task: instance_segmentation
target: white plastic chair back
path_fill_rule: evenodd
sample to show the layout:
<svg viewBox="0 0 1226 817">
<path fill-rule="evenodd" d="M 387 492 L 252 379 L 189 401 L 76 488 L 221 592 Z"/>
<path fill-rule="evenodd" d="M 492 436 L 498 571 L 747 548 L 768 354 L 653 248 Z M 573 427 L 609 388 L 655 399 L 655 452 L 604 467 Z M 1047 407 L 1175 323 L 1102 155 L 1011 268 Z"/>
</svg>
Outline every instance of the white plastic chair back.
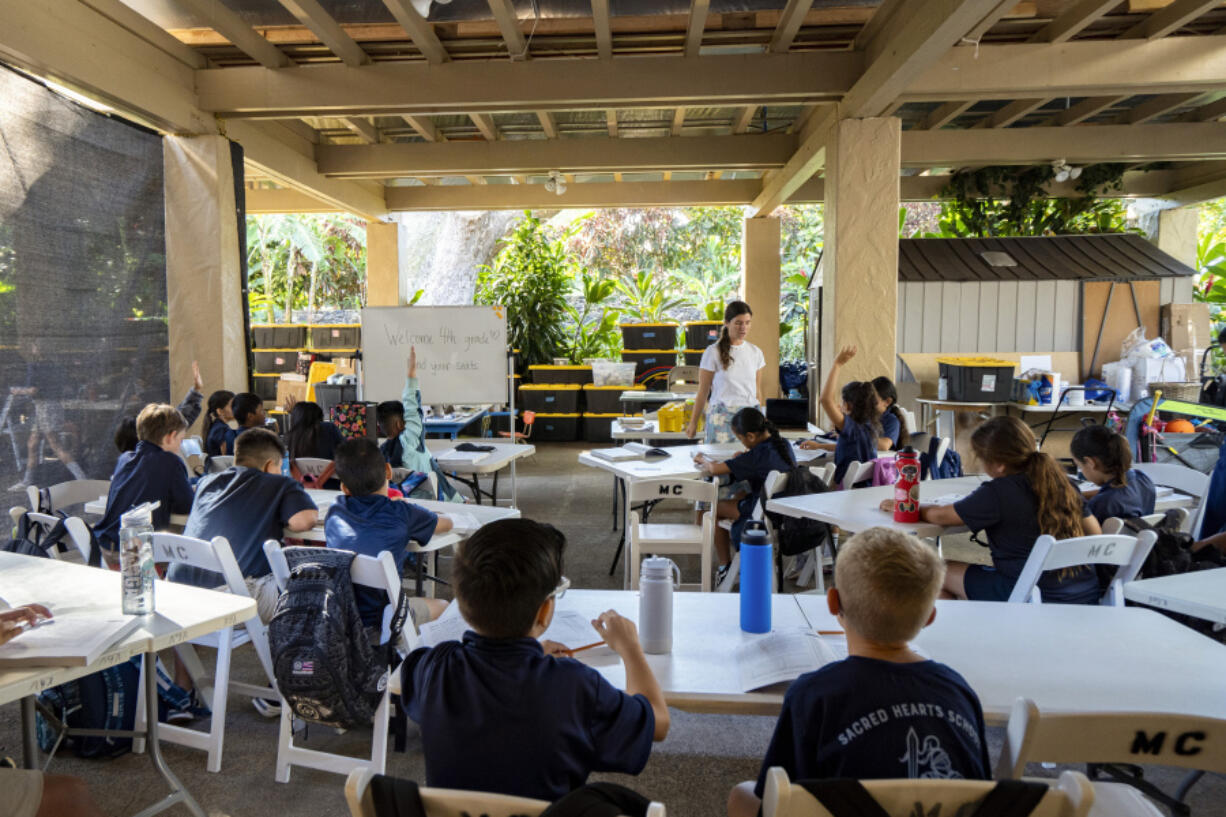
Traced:
<svg viewBox="0 0 1226 817">
<path fill-rule="evenodd" d="M 837 467 L 832 461 L 820 466 L 810 466 L 810 472 L 823 481 L 827 488 L 831 488 L 833 485 L 834 474 Z"/>
<path fill-rule="evenodd" d="M 1205 512 L 1204 499 L 1207 493 L 1210 480 L 1209 475 L 1174 463 L 1134 463 L 1134 468 L 1148 476 L 1155 485 L 1166 486 L 1201 500 L 1192 513 L 1192 522 L 1189 531 L 1195 540 L 1200 538 L 1200 530 Z"/>
<path fill-rule="evenodd" d="M 960 779 L 899 779 L 895 780 L 866 780 L 860 781 L 889 817 L 913 817 L 917 815 L 953 815 L 967 813 L 996 785 L 996 781 L 976 781 Z M 791 783 L 785 770 L 778 766 L 768 770 L 761 813 L 763 817 L 831 817 L 831 813 L 804 787 Z M 1044 781 L 1052 787 L 1030 814 L 1034 817 L 1084 817 L 1088 815 L 1095 799 L 1093 786 L 1083 774 L 1073 771 L 1064 771 L 1057 780 Z"/>
<path fill-rule="evenodd" d="M 1118 569 L 1100 603 L 1112 606 L 1124 606 L 1123 584 L 1135 578 L 1158 536 L 1154 531 L 1142 531 L 1138 536 L 1122 535 L 1106 535 L 1086 536 L 1060 540 L 1048 535 L 1039 536 L 1013 588 L 1008 601 L 1040 603 L 1042 599 L 1037 584 L 1043 572 L 1085 565 L 1116 565 Z"/>
<path fill-rule="evenodd" d="M 841 486 L 846 490 L 851 490 L 853 486 L 862 481 L 871 480 L 874 466 L 873 461 L 862 462 L 858 461 L 852 461 L 848 466 L 844 474 Z"/>
<path fill-rule="evenodd" d="M 899 409 L 903 415 L 904 427 L 909 435 L 917 433 L 917 422 L 915 413 L 908 409 L 898 406 Z"/>
<path fill-rule="evenodd" d="M 1110 517 L 1101 523 L 1101 527 L 1104 534 L 1117 534 L 1130 535 L 1124 520 L 1118 517 Z M 1174 509 L 1177 520 L 1177 527 L 1182 530 L 1186 523 L 1189 516 L 1186 508 Z M 1156 525 L 1165 519 L 1166 513 L 1156 513 L 1140 517 L 1148 525 Z"/>
<path fill-rule="evenodd" d="M 77 517 L 66 517 L 65 526 L 72 542 L 81 556 L 83 562 L 88 564 L 90 552 L 90 532 L 84 521 Z M 30 512 L 29 517 L 31 522 L 39 525 L 46 532 L 51 530 L 61 518 L 60 516 L 34 512 Z M 52 555 L 58 557 L 53 549 Z"/>
<path fill-rule="evenodd" d="M 675 479 L 659 479 L 630 482 L 627 487 L 628 505 L 632 507 L 635 503 L 664 500 L 706 503 L 710 510 L 703 514 L 701 524 L 641 523 L 638 511 L 631 512 L 628 533 L 628 556 L 625 560 L 624 575 L 624 588 L 638 589 L 640 561 L 645 552 L 662 555 L 696 554 L 700 556 L 701 581 L 697 584 L 702 591 L 710 590 L 714 546 L 715 506 L 719 491 L 714 483 L 701 480 Z"/>
<path fill-rule="evenodd" d="M 235 459 L 233 455 L 217 455 L 209 458 L 207 462 L 207 469 L 209 473 L 218 473 L 224 471 L 233 466 Z"/>
<path fill-rule="evenodd" d="M 49 512 L 54 512 L 69 506 L 96 500 L 109 494 L 110 480 L 88 480 L 71 480 L 51 486 L 47 489 L 51 507 L 40 509 Z M 31 509 L 39 510 L 39 489 L 35 486 L 28 486 L 27 491 Z"/>
<path fill-rule="evenodd" d="M 301 457 L 293 459 L 301 473 L 305 476 L 316 477 L 323 473 L 328 467 L 333 464 L 333 460 L 311 457 Z"/>
</svg>

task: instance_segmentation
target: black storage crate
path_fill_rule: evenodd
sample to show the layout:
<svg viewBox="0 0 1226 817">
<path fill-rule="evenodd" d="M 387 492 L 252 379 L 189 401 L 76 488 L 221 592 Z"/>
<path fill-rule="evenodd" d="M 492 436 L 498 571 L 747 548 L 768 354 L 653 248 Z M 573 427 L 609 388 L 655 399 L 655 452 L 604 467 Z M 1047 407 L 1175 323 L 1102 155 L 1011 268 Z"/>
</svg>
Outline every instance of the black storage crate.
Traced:
<svg viewBox="0 0 1226 817">
<path fill-rule="evenodd" d="M 527 384 L 519 388 L 517 399 L 517 408 L 526 411 L 549 413 L 576 413 L 580 411 L 581 387 L 577 384 Z"/>
<path fill-rule="evenodd" d="M 635 324 L 620 324 L 623 338 L 623 347 L 627 350 L 656 350 L 664 348 L 670 349 L 676 346 L 678 327 L 677 323 L 635 323 Z"/>
<path fill-rule="evenodd" d="M 997 403 L 1010 402 L 1012 395 L 1013 377 L 1016 364 L 1007 361 L 985 360 L 981 362 L 972 363 L 968 360 L 966 364 L 939 361 L 939 376 L 947 380 L 948 389 L 947 399 L 954 402 L 974 402 Z"/>
<path fill-rule="evenodd" d="M 268 374 L 275 373 L 292 372 L 296 371 L 298 360 L 298 350 L 273 350 L 271 351 L 254 351 L 255 372 Z"/>
<path fill-rule="evenodd" d="M 314 349 L 326 350 L 335 349 L 356 349 L 360 347 L 360 325 L 335 324 L 337 325 L 315 325 L 310 327 L 310 346 Z"/>
<path fill-rule="evenodd" d="M 629 386 L 597 386 L 589 384 L 583 387 L 585 410 L 592 413 L 601 414 L 621 411 L 621 394 L 627 391 L 641 391 L 646 389 L 643 385 Z"/>
<path fill-rule="evenodd" d="M 705 350 L 686 349 L 682 353 L 683 365 L 690 366 L 699 366 Z"/>
<path fill-rule="evenodd" d="M 724 324 L 720 321 L 697 321 L 682 323 L 685 341 L 685 348 L 702 350 L 718 341 L 721 329 Z"/>
<path fill-rule="evenodd" d="M 588 384 L 593 382 L 593 372 L 591 366 L 570 365 L 533 365 L 528 367 L 530 381 L 534 384 Z"/>
<path fill-rule="evenodd" d="M 255 325 L 251 326 L 252 336 L 252 347 L 256 349 L 280 349 L 305 347 L 307 343 L 307 325 Z"/>
<path fill-rule="evenodd" d="M 635 375 L 636 384 L 646 382 L 646 378 L 666 381 L 668 372 L 676 365 L 677 357 L 677 350 L 670 349 L 658 350 L 623 350 L 621 359 L 626 362 L 633 362 L 637 363 Z"/>
<path fill-rule="evenodd" d="M 581 417 L 579 413 L 536 413 L 530 440 L 532 442 L 568 442 L 578 440 Z"/>
<path fill-rule="evenodd" d="M 275 401 L 277 394 L 277 386 L 279 379 L 279 375 L 255 375 L 253 378 L 253 386 L 254 392 L 261 400 L 268 401 L 270 400 Z"/>
<path fill-rule="evenodd" d="M 321 408 L 325 416 L 330 416 L 332 407 L 343 402 L 352 402 L 357 400 L 357 385 L 349 385 L 318 383 L 314 385 L 315 401 Z"/>
<path fill-rule="evenodd" d="M 612 442 L 612 424 L 618 417 L 623 416 L 619 413 L 586 413 L 582 415 L 583 427 L 583 439 L 588 442 L 597 443 L 605 443 Z"/>
</svg>

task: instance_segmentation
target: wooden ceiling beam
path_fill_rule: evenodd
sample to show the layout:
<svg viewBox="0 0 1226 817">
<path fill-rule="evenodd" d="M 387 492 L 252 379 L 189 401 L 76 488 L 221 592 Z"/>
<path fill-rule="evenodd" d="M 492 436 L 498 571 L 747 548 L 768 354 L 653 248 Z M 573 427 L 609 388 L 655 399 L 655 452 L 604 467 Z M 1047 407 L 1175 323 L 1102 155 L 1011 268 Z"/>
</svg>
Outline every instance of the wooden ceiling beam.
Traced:
<svg viewBox="0 0 1226 817">
<path fill-rule="evenodd" d="M 709 10 L 710 0 L 691 0 L 691 4 L 684 51 L 686 57 L 695 57 L 699 56 L 704 31 Z"/>
<path fill-rule="evenodd" d="M 512 0 L 488 0 L 488 5 L 497 23 L 512 60 L 523 60 L 528 59 L 528 45 L 520 28 L 518 17 Z"/>
<path fill-rule="evenodd" d="M 317 0 L 277 0 L 319 39 L 322 43 L 345 64 L 355 68 L 370 62 L 369 56 L 321 5 Z"/>
<path fill-rule="evenodd" d="M 943 104 L 928 115 L 920 125 L 920 129 L 927 130 L 939 130 L 970 109 L 976 103 L 972 100 L 960 100 Z"/>
<path fill-rule="evenodd" d="M 1000 109 L 971 126 L 977 128 L 1006 128 L 1041 107 L 1050 100 L 1046 98 L 1016 100 L 1007 104 Z"/>
<path fill-rule="evenodd" d="M 963 35 L 963 39 L 978 44 L 985 34 L 1018 5 L 1018 0 L 999 0 L 996 7 L 988 11 L 978 23 Z"/>
<path fill-rule="evenodd" d="M 758 106 L 743 106 L 734 119 L 732 126 L 732 132 L 735 134 L 744 134 L 758 109 Z"/>
<path fill-rule="evenodd" d="M 354 117 L 348 117 L 342 119 L 343 124 L 367 144 L 378 144 L 380 140 L 377 129 L 370 120 Z"/>
<path fill-rule="evenodd" d="M 808 12 L 813 4 L 814 0 L 788 0 L 772 36 L 768 49 L 771 53 L 784 53 L 788 52 Z"/>
<path fill-rule="evenodd" d="M 1045 121 L 1042 125 L 1053 126 L 1074 126 L 1125 100 L 1128 96 L 1114 95 L 1115 96 L 1092 97 L 1087 98 L 1073 105 Z"/>
<path fill-rule="evenodd" d="M 670 135 L 675 137 L 680 136 L 683 128 L 686 114 L 686 109 L 683 107 L 678 107 L 674 111 L 670 128 Z"/>
<path fill-rule="evenodd" d="M 607 130 L 610 138 L 617 138 L 619 133 L 617 111 L 614 109 L 606 109 L 605 113 Z"/>
<path fill-rule="evenodd" d="M 483 176 L 467 175 L 464 177 L 472 186 L 480 186 L 489 184 Z"/>
<path fill-rule="evenodd" d="M 537 111 L 536 115 L 539 121 L 547 139 L 556 139 L 559 135 L 555 119 L 552 114 L 546 111 Z"/>
<path fill-rule="evenodd" d="M 872 41 L 890 20 L 892 16 L 902 9 L 907 0 L 884 0 L 876 8 L 869 19 L 862 27 L 853 42 L 853 50 L 864 51 L 867 47 L 868 43 Z"/>
<path fill-rule="evenodd" d="M 1123 39 L 1158 39 L 1173 33 L 1198 17 L 1218 6 L 1221 0 L 1177 0 L 1164 8 L 1151 14 L 1144 20 L 1124 33 Z"/>
<path fill-rule="evenodd" d="M 485 140 L 490 141 L 494 141 L 498 140 L 498 131 L 491 115 L 476 113 L 470 113 L 469 117 Z"/>
<path fill-rule="evenodd" d="M 206 21 L 208 25 L 231 42 L 237 48 L 268 70 L 286 67 L 293 63 L 288 56 L 253 29 L 236 13 L 232 11 L 218 0 L 177 0 Z"/>
<path fill-rule="evenodd" d="M 1176 93 L 1159 95 L 1121 114 L 1116 120 L 1116 124 L 1142 124 L 1190 104 L 1203 95 L 1198 93 Z"/>
<path fill-rule="evenodd" d="M 1197 108 L 1183 115 L 1179 120 L 1186 122 L 1202 122 L 1215 121 L 1226 115 L 1226 97 Z"/>
<path fill-rule="evenodd" d="M 405 115 L 401 117 L 421 138 L 428 142 L 433 142 L 440 141 L 442 137 L 436 126 L 430 118 L 426 116 L 419 116 Z"/>
<path fill-rule="evenodd" d="M 1032 36 L 1029 43 L 1062 43 L 1071 39 L 1119 4 L 1119 0 L 1078 0 Z"/>
<path fill-rule="evenodd" d="M 609 9 L 609 0 L 591 0 L 594 32 L 597 45 L 597 52 L 600 59 L 611 59 L 613 54 L 612 49 L 612 36 Z"/>
<path fill-rule="evenodd" d="M 450 57 L 431 25 L 414 7 L 411 0 L 383 0 L 384 4 L 428 62 L 432 64 L 441 64 L 449 61 Z"/>
</svg>

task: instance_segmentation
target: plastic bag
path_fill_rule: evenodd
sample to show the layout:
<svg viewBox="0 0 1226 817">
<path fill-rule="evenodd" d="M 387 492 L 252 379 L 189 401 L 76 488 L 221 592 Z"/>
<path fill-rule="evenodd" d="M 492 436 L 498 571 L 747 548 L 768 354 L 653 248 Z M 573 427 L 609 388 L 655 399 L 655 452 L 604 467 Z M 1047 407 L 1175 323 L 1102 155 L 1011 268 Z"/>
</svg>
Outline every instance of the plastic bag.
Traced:
<svg viewBox="0 0 1226 817">
<path fill-rule="evenodd" d="M 1174 352 L 1162 338 L 1146 339 L 1143 327 L 1137 327 L 1126 338 L 1121 347 L 1120 360 L 1137 359 L 1159 359 L 1176 356 Z"/>
</svg>

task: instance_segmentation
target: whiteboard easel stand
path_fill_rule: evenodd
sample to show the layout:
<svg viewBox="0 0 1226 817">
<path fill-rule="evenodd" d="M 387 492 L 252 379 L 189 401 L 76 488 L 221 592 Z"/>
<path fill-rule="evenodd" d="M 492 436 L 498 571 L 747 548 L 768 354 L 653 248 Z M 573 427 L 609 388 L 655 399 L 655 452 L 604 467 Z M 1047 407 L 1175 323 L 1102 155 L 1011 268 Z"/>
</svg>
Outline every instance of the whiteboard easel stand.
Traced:
<svg viewBox="0 0 1226 817">
<path fill-rule="evenodd" d="M 508 362 L 508 382 L 509 404 L 508 418 L 509 426 L 509 438 L 512 444 L 516 443 L 515 379 L 515 354 L 513 350 L 508 350 L 507 354 Z M 513 458 L 510 463 L 512 487 L 511 508 L 517 510 L 516 462 L 518 458 Z"/>
</svg>

